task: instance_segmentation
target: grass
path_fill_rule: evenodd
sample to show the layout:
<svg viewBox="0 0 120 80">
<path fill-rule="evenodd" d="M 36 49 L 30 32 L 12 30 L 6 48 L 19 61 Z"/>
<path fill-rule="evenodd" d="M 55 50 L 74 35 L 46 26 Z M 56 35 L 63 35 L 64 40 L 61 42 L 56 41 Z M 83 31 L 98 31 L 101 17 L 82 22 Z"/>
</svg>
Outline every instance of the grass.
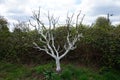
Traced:
<svg viewBox="0 0 120 80">
<path fill-rule="evenodd" d="M 27 67 L 26 65 L 26 67 L 22 65 L 14 64 L 4 62 L 0 62 L 0 80 L 120 80 L 120 72 L 118 71 L 116 71 L 112 69 L 103 69 L 99 71 L 94 71 L 93 69 L 84 67 L 78 67 L 71 65 L 62 65 L 63 70 L 59 73 L 59 74 L 55 72 L 55 65 L 52 63 L 47 64 L 43 65 L 39 65 L 34 67 Z"/>
</svg>

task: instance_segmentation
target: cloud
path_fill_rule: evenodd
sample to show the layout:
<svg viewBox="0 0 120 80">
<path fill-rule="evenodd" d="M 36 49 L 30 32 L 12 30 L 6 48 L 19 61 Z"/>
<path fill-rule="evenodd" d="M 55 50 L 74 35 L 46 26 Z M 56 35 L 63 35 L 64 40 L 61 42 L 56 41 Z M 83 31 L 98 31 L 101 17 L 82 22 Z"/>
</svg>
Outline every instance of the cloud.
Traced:
<svg viewBox="0 0 120 80">
<path fill-rule="evenodd" d="M 60 21 L 61 23 L 65 22 L 65 17 L 66 19 L 67 12 L 72 13 L 76 13 L 80 10 L 82 11 L 82 15 L 84 14 L 86 15 L 84 19 L 83 23 L 88 24 L 92 24 L 98 16 L 105 16 L 106 18 L 107 13 L 114 14 L 111 18 L 110 16 L 111 21 L 114 23 L 118 23 L 120 20 L 119 21 L 120 13 L 120 0 L 103 0 L 105 1 L 101 0 L 68 0 L 70 1 L 66 0 L 35 0 L 36 1 L 30 0 L 0 0 L 0 15 L 5 16 L 11 24 L 14 22 L 18 21 L 16 20 L 27 21 L 30 17 L 31 15 L 32 17 L 32 11 L 37 10 L 38 10 L 38 7 L 41 7 L 41 11 L 43 14 L 42 13 L 43 20 L 44 21 L 46 21 L 45 17 L 46 16 L 43 16 L 46 12 L 46 15 L 49 10 L 52 15 L 53 13 L 55 17 L 60 17 Z M 48 22 L 44 22 L 46 23 Z"/>
<path fill-rule="evenodd" d="M 112 18 L 110 18 L 113 24 L 117 22 L 116 21 L 118 22 L 118 19 L 120 21 L 118 17 L 120 17 L 120 7 L 119 3 L 120 5 L 120 0 L 103 0 L 105 1 L 101 0 L 82 0 L 80 4 L 77 5 L 77 11 L 79 8 L 84 12 L 82 13 L 86 14 L 86 18 L 85 21 L 89 23 L 90 21 L 91 23 L 94 22 L 97 17 L 102 16 L 107 17 L 108 12 L 109 14 L 113 14 Z M 116 18 L 117 15 L 117 20 Z"/>
<path fill-rule="evenodd" d="M 0 4 L 3 4 L 5 1 L 4 0 L 0 0 Z"/>
<path fill-rule="evenodd" d="M 92 9 L 94 9 L 93 12 L 90 13 L 94 16 L 95 15 L 106 14 L 111 13 L 109 14 L 119 15 L 120 13 L 120 6 L 118 6 L 112 5 L 114 6 L 111 5 L 109 6 L 97 6 Z"/>
</svg>

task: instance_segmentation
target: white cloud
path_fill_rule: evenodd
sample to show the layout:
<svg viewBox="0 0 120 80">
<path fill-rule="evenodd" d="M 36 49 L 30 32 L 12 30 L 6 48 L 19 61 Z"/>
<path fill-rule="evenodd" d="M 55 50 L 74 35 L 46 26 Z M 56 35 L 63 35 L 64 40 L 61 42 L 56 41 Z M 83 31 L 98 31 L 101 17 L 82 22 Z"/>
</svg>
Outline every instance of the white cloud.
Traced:
<svg viewBox="0 0 120 80">
<path fill-rule="evenodd" d="M 86 24 L 90 24 L 95 21 L 95 19 L 99 16 L 103 15 L 105 16 L 108 14 L 106 13 L 115 14 L 109 19 L 111 19 L 113 23 L 118 23 L 120 15 L 120 0 L 103 0 L 105 1 L 101 0 L 63 0 L 65 1 L 61 0 L 0 0 L 0 15 L 6 16 L 4 17 L 7 18 L 10 23 L 16 22 L 17 19 L 25 21 L 26 19 L 27 21 L 29 17 L 32 16 L 32 12 L 33 10 L 37 10 L 39 6 L 40 8 L 41 6 L 41 12 L 42 10 L 43 14 L 48 12 L 46 11 L 50 11 L 51 15 L 53 13 L 56 17 L 60 17 L 60 22 L 64 22 L 65 19 L 68 11 L 71 13 L 71 12 L 76 13 L 80 10 L 82 10 L 82 15 L 84 14 L 86 15 L 84 21 L 82 21 Z M 45 21 L 44 17 L 43 18 L 44 20 L 42 21 Z"/>
<path fill-rule="evenodd" d="M 118 19 L 120 23 L 120 20 L 118 18 L 120 18 L 120 7 L 119 3 L 120 5 L 120 0 L 103 0 L 105 1 L 101 0 L 82 0 L 80 5 L 79 3 L 77 6 L 77 11 L 79 8 L 84 12 L 82 13 L 86 14 L 86 18 L 85 21 L 88 22 L 94 22 L 97 17 L 99 16 L 103 16 L 104 15 L 106 17 L 108 13 L 111 14 L 113 14 L 112 19 L 113 20 L 111 20 L 114 25 L 116 22 L 116 18 L 113 17 L 116 16 L 117 16 L 117 23 L 118 23 Z"/>
</svg>

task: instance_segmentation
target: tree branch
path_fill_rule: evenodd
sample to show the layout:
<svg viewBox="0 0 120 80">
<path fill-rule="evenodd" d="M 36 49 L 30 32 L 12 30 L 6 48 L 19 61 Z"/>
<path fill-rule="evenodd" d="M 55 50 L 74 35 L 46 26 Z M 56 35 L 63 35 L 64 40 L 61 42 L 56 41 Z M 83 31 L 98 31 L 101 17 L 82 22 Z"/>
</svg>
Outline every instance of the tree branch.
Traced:
<svg viewBox="0 0 120 80">
<path fill-rule="evenodd" d="M 46 52 L 48 54 L 54 58 L 57 57 L 55 55 L 50 53 L 47 47 L 48 46 L 44 46 L 44 48 L 39 47 L 35 42 L 32 43 L 36 46 L 34 47 L 38 49 L 41 51 L 41 50 Z"/>
</svg>

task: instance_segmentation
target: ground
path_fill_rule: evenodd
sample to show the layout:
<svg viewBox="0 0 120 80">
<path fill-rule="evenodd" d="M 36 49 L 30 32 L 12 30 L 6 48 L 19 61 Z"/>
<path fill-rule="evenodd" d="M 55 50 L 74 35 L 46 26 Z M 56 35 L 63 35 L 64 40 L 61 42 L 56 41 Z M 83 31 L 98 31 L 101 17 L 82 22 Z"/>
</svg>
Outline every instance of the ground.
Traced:
<svg viewBox="0 0 120 80">
<path fill-rule="evenodd" d="M 54 63 L 50 63 L 42 65 L 34 65 L 30 66 L 32 65 L 15 64 L 10 63 L 6 62 L 2 62 L 4 61 L 0 62 L 0 80 L 120 80 L 120 72 L 113 69 L 109 69 L 104 67 L 96 70 L 97 69 L 93 69 L 89 67 L 83 66 L 78 65 L 80 66 L 78 66 L 71 64 L 66 64 L 62 63 L 62 71 L 59 73 L 58 74 L 55 70 L 55 66 Z"/>
</svg>

